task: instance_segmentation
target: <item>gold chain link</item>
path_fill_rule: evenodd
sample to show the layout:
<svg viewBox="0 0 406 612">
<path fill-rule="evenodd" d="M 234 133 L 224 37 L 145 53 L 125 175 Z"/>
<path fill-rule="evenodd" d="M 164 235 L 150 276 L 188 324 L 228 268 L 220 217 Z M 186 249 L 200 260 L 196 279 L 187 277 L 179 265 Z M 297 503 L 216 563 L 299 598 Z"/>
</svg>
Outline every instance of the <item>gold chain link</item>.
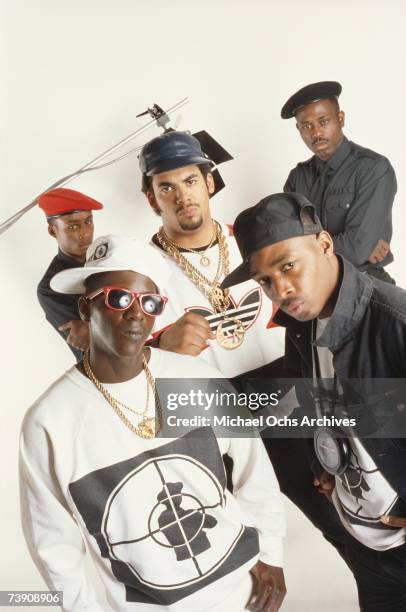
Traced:
<svg viewBox="0 0 406 612">
<path fill-rule="evenodd" d="M 200 264 L 206 266 L 210 264 L 210 260 L 206 254 L 212 246 L 216 238 L 217 234 L 217 229 L 215 224 L 213 220 L 213 232 L 212 237 L 209 244 L 204 250 L 199 250 L 190 248 L 180 245 L 168 237 L 162 227 L 162 231 L 165 236 L 166 240 L 179 251 L 182 249 L 188 252 L 198 255 L 200 258 Z M 204 263 L 204 260 L 207 260 L 207 263 Z"/>
<path fill-rule="evenodd" d="M 155 437 L 161 428 L 162 418 L 162 412 L 158 394 L 154 377 L 150 371 L 144 355 L 142 357 L 143 368 L 147 382 L 147 397 L 145 409 L 142 413 L 138 412 L 114 398 L 96 377 L 90 365 L 89 356 L 89 351 L 84 352 L 83 365 L 87 376 L 93 383 L 126 426 L 135 434 L 143 438 L 150 438 Z M 153 390 L 157 417 L 146 418 L 149 404 L 149 387 Z M 136 427 L 120 409 L 120 405 L 125 408 L 138 415 L 143 417 L 140 423 Z"/>
<path fill-rule="evenodd" d="M 157 233 L 158 241 L 163 249 L 174 259 L 181 269 L 186 275 L 205 296 L 210 302 L 216 312 L 224 312 L 228 309 L 230 301 L 228 288 L 224 290 L 219 287 L 220 279 L 229 273 L 229 252 L 227 243 L 220 224 L 215 220 L 215 235 L 218 241 L 219 253 L 219 259 L 216 274 L 212 281 L 205 276 L 194 266 L 190 262 L 179 250 L 178 245 L 171 240 L 167 235 L 162 226 Z"/>
</svg>

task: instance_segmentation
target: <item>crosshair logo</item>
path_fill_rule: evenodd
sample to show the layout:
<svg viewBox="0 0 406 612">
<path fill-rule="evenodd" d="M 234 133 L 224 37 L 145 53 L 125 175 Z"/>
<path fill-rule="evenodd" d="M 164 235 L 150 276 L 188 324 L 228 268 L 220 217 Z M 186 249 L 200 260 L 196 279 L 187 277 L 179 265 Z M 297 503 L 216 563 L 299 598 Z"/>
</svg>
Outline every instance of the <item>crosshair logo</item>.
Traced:
<svg viewBox="0 0 406 612">
<path fill-rule="evenodd" d="M 171 455 L 148 460 L 130 473 L 118 484 L 108 499 L 102 523 L 102 529 L 111 557 L 126 564 L 142 583 L 158 588 L 175 588 L 199 581 L 223 564 L 229 556 L 244 530 L 240 522 L 231 522 L 223 510 L 225 502 L 224 491 L 214 474 L 204 465 L 191 457 L 179 455 Z"/>
</svg>

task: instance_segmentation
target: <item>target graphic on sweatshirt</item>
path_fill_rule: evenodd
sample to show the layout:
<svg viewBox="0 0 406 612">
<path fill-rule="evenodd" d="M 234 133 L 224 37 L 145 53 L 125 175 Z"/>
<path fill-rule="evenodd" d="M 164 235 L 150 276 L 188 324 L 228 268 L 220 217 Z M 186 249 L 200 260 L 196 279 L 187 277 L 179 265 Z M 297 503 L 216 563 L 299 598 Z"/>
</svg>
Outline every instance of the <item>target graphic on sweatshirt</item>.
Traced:
<svg viewBox="0 0 406 612">
<path fill-rule="evenodd" d="M 126 564 L 129 568 L 143 583 L 160 588 L 177 588 L 200 580 L 210 573 L 227 558 L 243 531 L 242 525 L 221 520 L 222 514 L 217 512 L 215 517 L 213 511 L 224 506 L 224 497 L 221 485 L 203 464 L 186 456 L 173 455 L 147 461 L 123 479 L 112 493 L 107 503 L 102 529 L 109 549 L 110 556 Z M 150 560 L 140 572 L 139 558 Z M 133 504 L 136 497 L 142 497 L 142 504 Z M 178 479 L 180 474 L 187 475 L 187 481 Z"/>
<path fill-rule="evenodd" d="M 225 470 L 217 441 L 211 428 L 203 428 L 158 446 L 141 445 L 142 452 L 117 463 L 103 467 L 87 474 L 69 485 L 70 493 L 83 521 L 83 526 L 94 539 L 102 557 L 110 564 L 115 580 L 123 585 L 123 597 L 125 601 L 149 604 L 169 606 L 220 579 L 241 566 L 257 555 L 259 548 L 258 532 L 253 527 L 245 525 L 234 509 L 230 512 L 225 492 L 226 484 Z"/>
</svg>

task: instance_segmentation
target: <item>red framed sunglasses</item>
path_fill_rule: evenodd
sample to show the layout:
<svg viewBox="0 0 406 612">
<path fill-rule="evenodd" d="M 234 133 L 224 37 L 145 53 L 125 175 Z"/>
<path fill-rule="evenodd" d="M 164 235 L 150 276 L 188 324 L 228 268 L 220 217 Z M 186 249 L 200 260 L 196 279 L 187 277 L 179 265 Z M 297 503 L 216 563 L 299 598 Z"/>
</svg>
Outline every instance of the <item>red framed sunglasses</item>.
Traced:
<svg viewBox="0 0 406 612">
<path fill-rule="evenodd" d="M 104 293 L 104 302 L 107 308 L 116 311 L 124 311 L 130 308 L 137 298 L 141 310 L 147 315 L 154 316 L 159 316 L 163 311 L 168 298 L 159 294 L 134 292 L 120 287 L 112 286 L 105 286 L 84 296 L 86 300 L 91 300 Z"/>
</svg>

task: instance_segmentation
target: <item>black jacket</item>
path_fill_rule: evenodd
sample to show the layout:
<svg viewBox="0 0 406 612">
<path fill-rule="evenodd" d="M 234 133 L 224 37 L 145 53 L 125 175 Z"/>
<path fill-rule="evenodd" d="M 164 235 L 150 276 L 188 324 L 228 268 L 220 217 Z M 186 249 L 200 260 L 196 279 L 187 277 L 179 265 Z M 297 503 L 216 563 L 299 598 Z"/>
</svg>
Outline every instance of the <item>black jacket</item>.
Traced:
<svg viewBox="0 0 406 612">
<path fill-rule="evenodd" d="M 352 264 L 339 257 L 341 269 L 341 284 L 336 304 L 328 325 L 316 344 L 328 347 L 333 354 L 333 364 L 337 378 L 343 389 L 350 417 L 355 416 L 362 434 L 372 435 L 379 431 L 379 437 L 363 437 L 362 442 L 380 470 L 402 499 L 406 501 L 406 437 L 393 438 L 393 432 L 402 429 L 402 435 L 406 433 L 406 291 L 378 280 L 358 271 Z M 312 401 L 310 397 L 313 373 L 312 364 L 312 322 L 299 322 L 280 310 L 273 320 L 286 328 L 285 366 L 292 377 L 302 377 L 308 382 L 300 388 L 299 401 Z"/>
<path fill-rule="evenodd" d="M 68 334 L 59 331 L 59 326 L 71 320 L 76 320 L 80 319 L 78 304 L 78 300 L 81 295 L 66 294 L 55 292 L 50 286 L 51 279 L 58 273 L 64 270 L 83 266 L 78 261 L 58 250 L 58 254 L 54 257 L 39 284 L 37 288 L 37 296 L 46 318 L 58 333 L 66 340 Z M 67 344 L 78 362 L 82 359 L 82 352 Z"/>
<path fill-rule="evenodd" d="M 343 142 L 329 161 L 323 162 L 315 156 L 304 162 L 300 163 L 291 171 L 284 187 L 284 192 L 295 191 L 306 196 L 315 206 L 323 226 L 333 237 L 335 251 L 362 270 L 367 270 L 375 266 L 382 267 L 394 261 L 391 251 L 380 264 L 371 265 L 367 260 L 380 238 L 390 243 L 392 236 L 392 207 L 397 188 L 395 173 L 388 159 L 375 152 L 360 146 L 344 138 Z"/>
</svg>

